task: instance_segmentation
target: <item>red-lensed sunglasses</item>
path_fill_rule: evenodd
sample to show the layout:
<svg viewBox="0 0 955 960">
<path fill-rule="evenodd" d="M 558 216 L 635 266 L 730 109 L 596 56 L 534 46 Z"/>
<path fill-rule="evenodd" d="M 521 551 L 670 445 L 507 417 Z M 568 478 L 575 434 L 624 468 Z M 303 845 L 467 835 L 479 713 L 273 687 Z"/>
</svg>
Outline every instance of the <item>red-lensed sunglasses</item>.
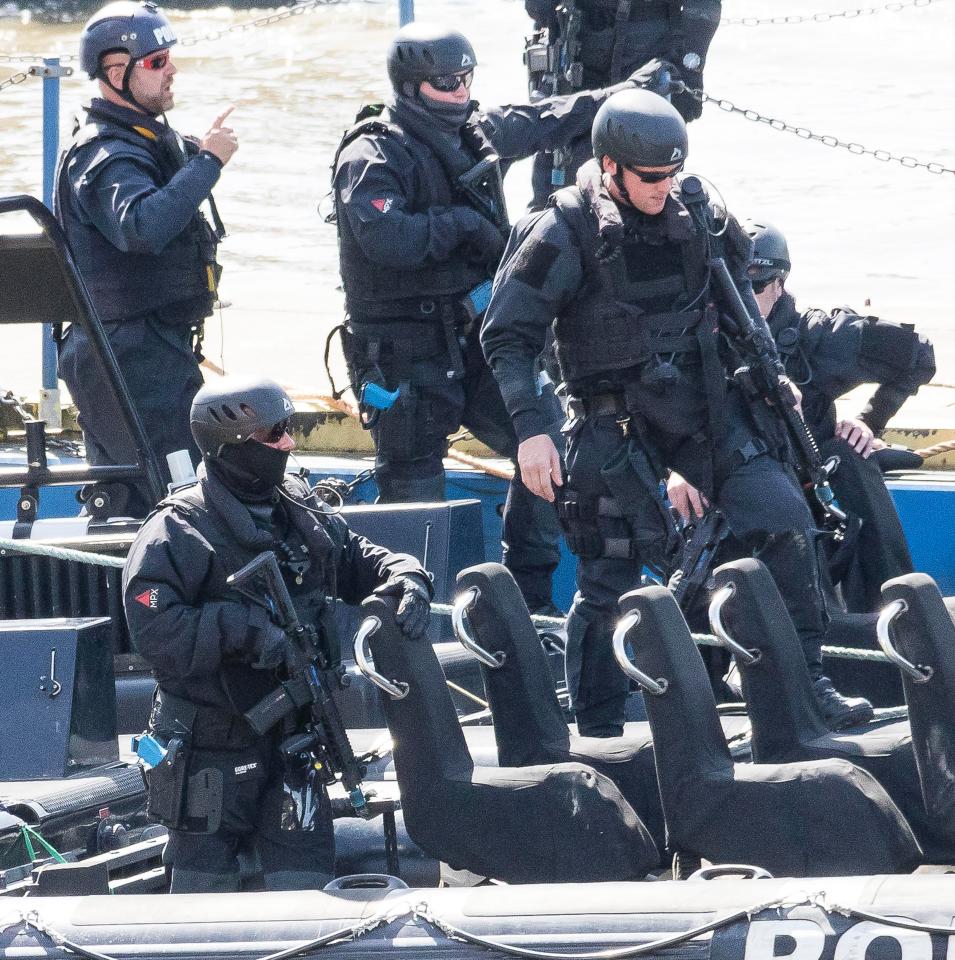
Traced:
<svg viewBox="0 0 955 960">
<path fill-rule="evenodd" d="M 155 71 L 164 69 L 170 61 L 170 52 L 167 50 L 161 50 L 146 56 L 135 61 L 136 65 L 142 66 L 145 70 Z"/>
</svg>

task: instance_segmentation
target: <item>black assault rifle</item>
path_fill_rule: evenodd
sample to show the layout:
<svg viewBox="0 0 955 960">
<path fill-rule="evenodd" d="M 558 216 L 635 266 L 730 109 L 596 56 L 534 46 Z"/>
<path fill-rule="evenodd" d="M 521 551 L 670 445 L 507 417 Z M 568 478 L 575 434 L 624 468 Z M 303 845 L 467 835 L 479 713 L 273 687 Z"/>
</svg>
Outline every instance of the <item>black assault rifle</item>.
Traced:
<svg viewBox="0 0 955 960">
<path fill-rule="evenodd" d="M 309 753 L 323 783 L 330 784 L 340 777 L 354 811 L 361 817 L 371 817 L 362 785 L 366 769 L 355 757 L 332 692 L 333 685 L 341 686 L 340 674 L 329 668 L 324 652 L 320 649 L 314 628 L 307 627 L 300 622 L 273 552 L 264 551 L 228 578 L 227 584 L 257 603 L 265 605 L 276 622 L 286 633 L 293 651 L 293 662 L 288 669 L 291 677 L 244 714 L 251 727 L 261 736 L 298 708 L 308 707 L 310 716 L 305 730 L 296 732 L 282 741 L 281 750 L 287 755 Z"/>
<path fill-rule="evenodd" d="M 840 530 L 844 530 L 847 515 L 839 507 L 828 478 L 838 465 L 838 457 L 823 461 L 814 437 L 796 406 L 796 396 L 779 360 L 771 333 L 762 317 L 757 320 L 750 312 L 732 278 L 724 258 L 718 256 L 710 259 L 709 266 L 720 290 L 724 305 L 729 312 L 727 333 L 750 362 L 734 372 L 734 378 L 751 398 L 762 398 L 773 408 L 783 424 L 796 457 L 796 468 L 806 482 L 812 486 L 815 498 L 824 511 Z"/>
<path fill-rule="evenodd" d="M 708 266 L 717 284 L 728 316 L 721 314 L 720 319 L 726 334 L 749 362 L 734 372 L 734 378 L 751 402 L 766 401 L 784 426 L 796 459 L 796 469 L 806 483 L 812 486 L 815 498 L 835 527 L 836 538 L 844 537 L 847 516 L 839 507 L 828 478 L 839 465 L 837 456 L 823 461 L 817 444 L 796 405 L 796 396 L 779 358 L 772 335 L 765 321 L 760 315 L 754 301 L 749 305 L 745 302 L 730 273 L 725 258 L 717 254 L 710 257 Z M 699 226 L 711 236 L 719 236 L 713 230 L 708 198 L 700 179 L 694 176 L 685 176 L 681 182 L 681 198 Z"/>
</svg>

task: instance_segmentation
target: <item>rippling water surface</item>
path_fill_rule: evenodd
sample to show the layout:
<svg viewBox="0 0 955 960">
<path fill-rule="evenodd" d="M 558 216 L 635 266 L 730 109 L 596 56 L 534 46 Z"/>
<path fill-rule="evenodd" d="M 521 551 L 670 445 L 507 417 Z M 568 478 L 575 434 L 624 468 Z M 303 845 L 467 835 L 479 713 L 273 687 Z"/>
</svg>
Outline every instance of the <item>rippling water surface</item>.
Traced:
<svg viewBox="0 0 955 960">
<path fill-rule="evenodd" d="M 176 48 L 176 99 L 170 120 L 181 131 L 202 134 L 218 111 L 232 101 L 241 148 L 224 173 L 215 197 L 231 234 L 222 248 L 223 298 L 232 304 L 208 322 L 208 354 L 233 372 L 265 372 L 285 382 L 321 392 L 327 386 L 321 358 L 326 331 L 341 318 L 334 229 L 323 223 L 316 209 L 329 188 L 329 165 L 339 137 L 362 104 L 386 97 L 385 50 L 398 21 L 395 2 L 354 2 L 325 7 L 269 25 L 203 40 L 209 35 L 263 14 L 224 8 L 172 15 L 180 37 L 199 41 Z M 914 321 L 936 340 L 941 382 L 955 381 L 955 347 L 949 334 L 955 212 L 955 174 L 937 176 L 805 141 L 708 105 L 701 120 L 691 126 L 690 168 L 714 181 L 736 215 L 768 217 L 787 232 L 795 265 L 789 285 L 804 306 L 848 303 L 897 320 Z M 793 26 L 722 26 L 709 52 L 708 92 L 819 133 L 955 167 L 952 127 L 955 83 L 947 41 L 955 26 L 955 1 L 939 0 L 923 8 Z M 451 23 L 471 36 L 480 62 L 473 93 L 486 104 L 523 100 L 526 92 L 520 52 L 529 23 L 518 0 L 417 0 L 417 17 Z M 0 192 L 41 193 L 41 82 L 34 79 L 0 91 Z M 0 23 L 0 54 L 55 55 L 73 53 L 80 26 Z M 39 349 L 35 332 L 5 333 L 0 358 L 0 387 L 32 388 L 39 379 Z M 839 0 L 724 0 L 724 17 L 839 10 Z M 75 76 L 62 83 L 61 128 L 65 140 L 78 106 L 93 90 L 86 78 Z M 507 191 L 513 219 L 529 198 L 527 164 L 519 164 L 508 176 Z M 0 60 L 0 82 L 21 67 Z"/>
</svg>

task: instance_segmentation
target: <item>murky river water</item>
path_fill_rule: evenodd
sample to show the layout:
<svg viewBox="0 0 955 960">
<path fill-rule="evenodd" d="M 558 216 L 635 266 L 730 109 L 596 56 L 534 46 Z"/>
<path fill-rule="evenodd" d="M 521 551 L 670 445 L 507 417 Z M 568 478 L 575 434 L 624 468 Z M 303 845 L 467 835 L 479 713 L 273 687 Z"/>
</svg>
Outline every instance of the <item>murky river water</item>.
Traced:
<svg viewBox="0 0 955 960">
<path fill-rule="evenodd" d="M 327 387 L 321 359 L 325 333 L 341 316 L 334 229 L 324 224 L 315 209 L 328 189 L 330 160 L 339 137 L 361 105 L 388 95 L 383 56 L 398 20 L 395 2 L 357 2 L 325 7 L 260 28 L 230 32 L 216 40 L 202 38 L 260 15 L 223 9 L 173 15 L 180 37 L 200 40 L 177 48 L 176 107 L 169 120 L 183 132 L 202 133 L 219 110 L 232 101 L 241 148 L 224 173 L 215 197 L 231 234 L 222 248 L 224 299 L 232 303 L 208 324 L 208 354 L 232 372 L 262 372 L 321 393 Z M 955 175 L 938 176 L 807 142 L 709 106 L 692 128 L 690 167 L 716 183 L 738 216 L 758 215 L 775 221 L 788 235 L 795 266 L 789 285 L 804 306 L 848 303 L 894 319 L 913 321 L 934 338 L 940 361 L 939 381 L 955 382 L 955 343 L 949 335 L 951 304 L 948 281 L 955 261 Z M 955 1 L 939 0 L 925 7 L 823 23 L 754 27 L 724 24 L 712 45 L 706 85 L 710 93 L 820 133 L 955 167 L 952 133 L 955 81 L 948 40 L 955 26 Z M 472 37 L 480 63 L 473 93 L 486 104 L 523 100 L 522 39 L 529 23 L 518 0 L 417 0 L 417 17 L 453 23 Z M 0 91 L 0 192 L 41 192 L 41 82 L 34 79 Z M 0 21 L 0 53 L 66 54 L 75 52 L 78 25 L 47 26 Z M 39 378 L 38 334 L 5 331 L 0 358 L 0 386 L 31 390 Z M 724 17 L 841 10 L 841 0 L 725 0 Z M 93 87 L 76 75 L 62 83 L 61 124 L 65 139 L 78 105 Z M 529 196 L 526 163 L 509 173 L 507 189 L 513 219 Z M 21 68 L 0 58 L 0 82 Z"/>
</svg>

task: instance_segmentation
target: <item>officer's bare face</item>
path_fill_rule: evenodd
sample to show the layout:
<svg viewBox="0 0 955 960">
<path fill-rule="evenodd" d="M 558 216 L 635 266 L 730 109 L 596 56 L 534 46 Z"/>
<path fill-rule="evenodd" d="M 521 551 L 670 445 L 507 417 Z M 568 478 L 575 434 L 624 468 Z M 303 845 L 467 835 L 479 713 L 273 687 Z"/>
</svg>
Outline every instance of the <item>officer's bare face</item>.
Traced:
<svg viewBox="0 0 955 960">
<path fill-rule="evenodd" d="M 171 52 L 167 49 L 158 51 L 136 62 L 129 80 L 130 90 L 137 102 L 154 115 L 166 112 L 174 106 L 174 95 L 172 91 L 173 79 L 177 71 L 172 59 Z"/>
<path fill-rule="evenodd" d="M 623 184 L 626 191 L 626 196 L 617 187 L 615 182 L 608 178 L 608 187 L 617 202 L 629 202 L 634 208 L 648 215 L 655 215 L 661 213 L 673 184 L 673 177 L 682 167 L 659 166 L 649 167 L 638 166 L 631 168 L 619 165 L 609 157 L 604 157 L 604 171 L 612 178 L 617 176 L 618 171 L 622 171 Z M 641 178 L 642 174 L 651 178 L 657 182 L 647 182 Z"/>
</svg>

